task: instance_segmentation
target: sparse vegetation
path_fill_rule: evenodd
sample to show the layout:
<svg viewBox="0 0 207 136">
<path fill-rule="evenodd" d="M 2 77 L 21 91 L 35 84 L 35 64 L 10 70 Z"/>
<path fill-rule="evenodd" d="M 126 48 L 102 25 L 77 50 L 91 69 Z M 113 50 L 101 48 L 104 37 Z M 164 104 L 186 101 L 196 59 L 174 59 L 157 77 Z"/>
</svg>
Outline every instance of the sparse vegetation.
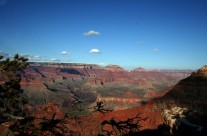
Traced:
<svg viewBox="0 0 207 136">
<path fill-rule="evenodd" d="M 122 121 L 118 121 L 113 118 L 112 118 L 109 120 L 105 120 L 100 124 L 99 129 L 99 134 L 97 135 L 101 136 L 105 136 L 120 135 L 124 135 L 132 133 L 136 133 L 139 132 L 139 131 L 142 126 L 140 126 L 139 122 L 143 120 L 145 120 L 148 118 L 142 118 L 141 119 L 140 114 L 136 115 L 135 117 L 129 118 L 126 120 Z M 110 128 L 110 131 L 109 129 L 107 130 L 104 129 L 104 125 L 105 127 L 107 124 Z"/>
<path fill-rule="evenodd" d="M 145 91 L 148 89 L 154 91 L 153 88 L 162 89 L 169 85 L 164 85 L 155 80 L 150 80 L 151 84 L 144 81 L 140 84 L 133 83 L 113 82 L 108 83 L 101 80 L 94 84 L 92 81 L 100 78 L 96 75 L 91 78 L 91 83 L 87 82 L 90 74 L 87 69 L 91 70 L 93 68 L 84 68 L 84 71 L 89 74 L 84 76 L 82 72 L 74 69 L 68 71 L 62 68 L 62 73 L 77 74 L 76 76 L 72 75 L 72 79 L 60 74 L 57 68 L 56 71 L 59 78 L 56 79 L 53 74 L 50 78 L 53 80 L 47 80 L 48 76 L 39 69 L 35 69 L 35 73 L 36 71 L 44 81 L 49 81 L 43 84 L 39 84 L 46 88 L 39 89 L 36 93 L 37 86 L 36 89 L 29 85 L 33 90 L 28 96 L 34 100 L 29 101 L 46 107 L 42 109 L 39 115 L 38 107 L 34 108 L 32 114 L 29 112 L 25 113 L 24 106 L 28 102 L 27 96 L 22 92 L 24 92 L 21 88 L 20 83 L 21 79 L 24 74 L 23 69 L 27 67 L 28 64 L 26 59 L 16 54 L 13 59 L 5 59 L 0 56 L 0 69 L 1 75 L 0 92 L 0 119 L 1 123 L 13 120 L 13 125 L 9 126 L 10 131 L 9 135 L 31 135 L 35 136 L 44 135 L 84 135 L 87 129 L 91 135 L 109 136 L 116 135 L 139 135 L 142 122 L 147 119 L 140 116 L 139 111 L 134 111 L 137 113 L 124 117 L 114 116 L 113 107 L 118 107 L 118 103 L 129 105 L 127 100 L 134 98 L 142 98 L 142 102 L 144 103 L 147 97 L 151 97 Z M 144 109 L 144 112 L 148 112 L 150 114 L 154 112 L 160 112 L 169 105 L 163 103 L 154 104 L 154 109 Z M 201 94 L 192 93 L 194 95 L 188 95 L 188 98 L 191 102 L 192 107 L 196 104 L 195 101 Z M 95 133 L 92 127 L 88 127 L 90 125 L 94 127 L 94 123 L 96 127 Z M 154 122 L 148 122 L 148 125 L 152 125 L 157 124 Z M 58 105 L 54 105 L 50 103 L 52 101 Z M 116 114 L 118 115 L 120 111 L 116 111 Z M 58 111 L 58 113 L 53 113 L 53 111 Z M 157 131 L 165 131 L 163 130 L 154 130 Z M 133 102 L 140 102 L 138 101 L 130 101 Z M 62 114 L 65 116 L 58 116 Z M 88 117 L 89 114 L 93 116 Z M 165 136 L 170 134 L 168 132 Z M 116 100 L 117 102 L 112 105 Z M 148 107 L 148 104 L 144 105 Z M 62 110 L 66 112 L 64 114 Z M 95 71 L 92 72 L 96 74 Z M 61 111 L 60 106 L 62 106 Z M 56 109 L 52 108 L 56 107 Z"/>
<path fill-rule="evenodd" d="M 88 109 L 94 109 L 91 111 L 95 112 L 99 112 L 104 114 L 109 112 L 114 111 L 110 109 L 105 107 L 106 106 L 104 102 L 102 101 L 97 101 L 95 106 L 91 108 Z"/>
<path fill-rule="evenodd" d="M 66 121 L 68 117 L 67 114 L 62 115 L 62 116 L 56 114 L 60 114 L 57 110 L 55 105 L 51 104 L 49 105 L 47 105 L 43 106 L 42 111 L 41 110 L 37 112 L 46 112 L 41 114 L 43 114 L 42 116 L 37 114 L 40 114 L 38 113 L 28 116 L 24 119 L 22 120 L 17 120 L 11 127 L 10 125 L 10 129 L 12 132 L 16 132 L 13 134 L 19 136 L 25 135 L 40 136 L 44 135 L 57 136 L 68 135 L 72 133 L 68 127 L 67 125 L 67 121 Z M 49 109 L 51 110 L 48 110 Z"/>
<path fill-rule="evenodd" d="M 21 76 L 18 72 L 22 72 L 21 71 L 28 66 L 27 59 L 23 57 L 21 57 L 17 54 L 16 54 L 13 59 L 8 58 L 4 59 L 2 55 L 0 58 L 0 78 L 3 79 L 4 82 L 0 84 L 0 122 L 4 122 L 9 120 L 12 119 L 23 119 L 24 112 L 23 110 L 24 104 L 28 103 L 27 98 L 23 93 L 23 91 L 20 86 Z"/>
</svg>

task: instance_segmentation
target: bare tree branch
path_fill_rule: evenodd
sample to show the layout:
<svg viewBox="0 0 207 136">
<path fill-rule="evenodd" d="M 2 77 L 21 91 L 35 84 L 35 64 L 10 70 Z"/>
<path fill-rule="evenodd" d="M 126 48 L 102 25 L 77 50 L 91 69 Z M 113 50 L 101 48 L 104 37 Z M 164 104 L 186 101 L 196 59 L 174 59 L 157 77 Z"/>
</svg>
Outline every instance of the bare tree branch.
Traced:
<svg viewBox="0 0 207 136">
<path fill-rule="evenodd" d="M 145 121 L 148 118 L 142 118 L 140 117 L 140 113 L 135 116 L 136 117 L 128 118 L 127 120 L 123 121 L 117 121 L 113 118 L 112 118 L 109 120 L 105 120 L 100 124 L 99 129 L 99 136 L 104 136 L 117 135 L 121 135 L 129 133 L 134 133 L 139 131 L 139 129 L 143 126 L 139 125 L 139 122 L 143 120 Z M 104 126 L 106 125 L 110 125 L 112 129 L 113 130 L 104 130 Z"/>
</svg>

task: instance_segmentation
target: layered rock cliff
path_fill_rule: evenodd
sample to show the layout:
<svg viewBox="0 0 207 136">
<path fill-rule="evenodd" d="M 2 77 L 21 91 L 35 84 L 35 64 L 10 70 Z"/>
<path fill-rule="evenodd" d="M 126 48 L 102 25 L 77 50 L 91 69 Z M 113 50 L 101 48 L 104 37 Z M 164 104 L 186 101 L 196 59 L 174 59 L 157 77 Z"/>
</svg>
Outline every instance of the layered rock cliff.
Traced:
<svg viewBox="0 0 207 136">
<path fill-rule="evenodd" d="M 62 63 L 30 63 L 30 66 L 21 74 L 22 78 L 21 83 L 22 88 L 24 89 L 30 99 L 32 103 L 42 104 L 46 101 L 51 101 L 57 103 L 61 105 L 69 105 L 67 104 L 74 100 L 74 93 L 71 93 L 71 90 L 76 90 L 75 96 L 77 94 L 90 103 L 94 101 L 96 95 L 98 99 L 105 100 L 118 109 L 127 108 L 148 100 L 155 97 L 162 96 L 168 91 L 170 87 L 174 86 L 178 81 L 184 78 L 192 72 L 188 70 L 146 70 L 142 68 L 138 68 L 132 71 L 128 71 L 116 65 L 110 65 L 103 67 L 93 64 L 84 64 Z M 129 93 L 133 94 L 129 98 Z"/>
<path fill-rule="evenodd" d="M 190 76 L 182 80 L 177 84 L 173 87 L 174 88 L 167 93 L 161 98 L 159 100 L 166 104 L 166 105 L 170 107 L 174 105 L 177 105 L 183 107 L 187 107 L 193 110 L 199 111 L 205 113 L 207 113 L 207 71 L 207 66 L 205 66 L 201 68 L 196 72 L 193 72 Z"/>
</svg>

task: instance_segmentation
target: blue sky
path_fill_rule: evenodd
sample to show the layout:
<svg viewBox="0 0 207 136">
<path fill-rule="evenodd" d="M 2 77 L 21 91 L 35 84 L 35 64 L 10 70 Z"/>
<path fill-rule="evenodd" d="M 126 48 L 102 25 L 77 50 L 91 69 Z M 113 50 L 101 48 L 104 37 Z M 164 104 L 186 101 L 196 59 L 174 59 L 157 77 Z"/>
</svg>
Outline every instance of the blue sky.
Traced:
<svg viewBox="0 0 207 136">
<path fill-rule="evenodd" d="M 11 56 L 16 53 L 23 55 L 33 61 L 69 62 L 76 63 L 90 63 L 103 65 L 116 64 L 128 69 L 132 69 L 138 67 L 162 69 L 197 69 L 207 64 L 207 0 L 0 0 L 0 54 L 6 56 Z"/>
</svg>

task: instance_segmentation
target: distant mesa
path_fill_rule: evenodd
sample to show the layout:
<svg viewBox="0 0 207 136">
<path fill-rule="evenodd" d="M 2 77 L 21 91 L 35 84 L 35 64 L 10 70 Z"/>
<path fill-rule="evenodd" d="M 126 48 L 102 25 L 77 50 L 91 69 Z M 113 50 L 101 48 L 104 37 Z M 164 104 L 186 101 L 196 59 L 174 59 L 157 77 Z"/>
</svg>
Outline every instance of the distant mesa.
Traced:
<svg viewBox="0 0 207 136">
<path fill-rule="evenodd" d="M 118 67 L 121 68 L 119 65 L 116 65 L 110 64 L 105 67 L 107 67 L 118 68 Z"/>
<path fill-rule="evenodd" d="M 141 67 L 137 68 L 136 67 L 133 71 L 137 72 L 141 72 L 145 71 L 145 69 Z"/>
<path fill-rule="evenodd" d="M 117 65 L 109 65 L 105 67 L 107 71 L 108 70 L 115 72 L 125 71 L 123 68 Z"/>
</svg>

